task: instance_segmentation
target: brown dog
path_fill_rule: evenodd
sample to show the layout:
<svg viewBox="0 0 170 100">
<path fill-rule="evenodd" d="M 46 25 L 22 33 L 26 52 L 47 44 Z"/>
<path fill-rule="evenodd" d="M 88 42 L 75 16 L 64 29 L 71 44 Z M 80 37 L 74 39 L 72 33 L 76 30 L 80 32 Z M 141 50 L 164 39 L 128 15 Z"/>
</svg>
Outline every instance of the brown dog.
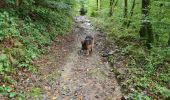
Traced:
<svg viewBox="0 0 170 100">
<path fill-rule="evenodd" d="M 93 37 L 88 35 L 88 37 L 87 35 L 84 41 L 81 41 L 82 45 L 82 49 L 80 50 L 86 50 L 86 55 L 90 55 L 88 54 L 92 53 L 94 44 L 94 38 Z"/>
</svg>

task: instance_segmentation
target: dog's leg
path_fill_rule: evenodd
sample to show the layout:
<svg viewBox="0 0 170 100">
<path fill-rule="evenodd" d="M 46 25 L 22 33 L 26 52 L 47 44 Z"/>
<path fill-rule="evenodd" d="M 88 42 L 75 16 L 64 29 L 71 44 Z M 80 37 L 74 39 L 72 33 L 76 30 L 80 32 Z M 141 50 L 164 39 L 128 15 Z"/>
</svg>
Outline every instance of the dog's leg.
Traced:
<svg viewBox="0 0 170 100">
<path fill-rule="evenodd" d="M 92 54 L 93 49 L 92 44 L 89 49 L 89 53 Z"/>
<path fill-rule="evenodd" d="M 90 53 L 89 48 L 86 52 L 86 55 L 89 55 L 89 51 Z"/>
</svg>

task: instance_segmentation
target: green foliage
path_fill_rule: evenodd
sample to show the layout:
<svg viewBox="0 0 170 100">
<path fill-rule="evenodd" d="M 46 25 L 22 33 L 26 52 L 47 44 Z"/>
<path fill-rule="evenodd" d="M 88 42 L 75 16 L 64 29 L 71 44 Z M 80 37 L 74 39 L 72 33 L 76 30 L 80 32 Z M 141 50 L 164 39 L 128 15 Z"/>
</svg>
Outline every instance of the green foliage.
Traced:
<svg viewBox="0 0 170 100">
<path fill-rule="evenodd" d="M 0 86 L 0 94 L 5 96 L 9 99 L 16 98 L 18 100 L 23 100 L 25 98 L 24 94 L 20 92 L 20 93 L 15 92 L 13 88 L 12 87 L 3 85 L 4 86 Z"/>
<path fill-rule="evenodd" d="M 14 0 L 5 0 L 5 3 L 14 5 L 16 1 Z"/>
<path fill-rule="evenodd" d="M 14 17 L 10 17 L 8 12 L 5 12 L 1 13 L 0 11 L 0 40 L 1 42 L 4 38 L 15 37 L 20 35 L 19 31 L 18 31 L 16 22 Z"/>
<path fill-rule="evenodd" d="M 153 2 L 152 5 L 151 13 L 152 23 L 154 29 L 155 37 L 156 41 L 155 42 L 156 44 L 161 46 L 165 46 L 167 45 L 170 34 L 169 35 L 170 27 L 170 17 L 169 19 L 170 14 L 168 13 L 170 10 L 169 8 L 170 2 L 157 0 Z"/>
<path fill-rule="evenodd" d="M 38 97 L 41 93 L 41 92 L 40 88 L 35 88 L 37 87 L 33 88 L 32 89 L 30 92 L 31 97 L 36 97 L 34 98 Z"/>
<path fill-rule="evenodd" d="M 11 71 L 10 64 L 10 63 L 6 54 L 0 54 L 0 74 L 4 74 L 4 72 L 10 72 Z"/>
<path fill-rule="evenodd" d="M 128 100 L 132 100 L 130 99 L 137 100 L 151 100 L 148 96 L 144 95 L 139 94 L 141 93 L 136 92 L 132 94 L 129 94 L 128 96 Z"/>
<path fill-rule="evenodd" d="M 22 100 L 25 98 L 24 93 L 18 90 L 17 91 L 13 88 L 10 86 L 18 83 L 13 79 L 15 77 L 11 74 L 16 74 L 17 70 L 24 69 L 35 72 L 36 68 L 32 65 L 33 60 L 37 59 L 45 50 L 45 47 L 49 46 L 54 39 L 55 39 L 57 35 L 63 35 L 69 32 L 71 28 L 72 24 L 72 17 L 75 4 L 75 0 L 19 0 L 19 5 L 16 4 L 16 0 L 4 0 L 5 4 L 5 6 L 1 8 L 0 9 L 0 73 L 2 76 L 3 80 L 0 80 L 0 84 L 4 84 L 8 83 L 7 85 L 1 86 L 0 87 L 0 94 L 4 95 L 6 97 L 10 98 L 15 98 L 18 100 Z"/>
</svg>

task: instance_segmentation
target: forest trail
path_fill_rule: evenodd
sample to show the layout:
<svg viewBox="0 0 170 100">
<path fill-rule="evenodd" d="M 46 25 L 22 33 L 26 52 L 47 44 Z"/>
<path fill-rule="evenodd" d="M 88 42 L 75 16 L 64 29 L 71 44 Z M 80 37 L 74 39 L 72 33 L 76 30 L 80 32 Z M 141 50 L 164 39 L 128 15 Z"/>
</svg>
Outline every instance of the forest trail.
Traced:
<svg viewBox="0 0 170 100">
<path fill-rule="evenodd" d="M 49 52 L 43 56 L 40 60 L 34 62 L 35 65 L 40 67 L 38 71 L 34 76 L 33 74 L 33 79 L 32 83 L 25 84 L 30 95 L 28 97 L 29 100 L 66 100 L 121 100 L 122 94 L 119 86 L 113 73 L 112 73 L 108 63 L 102 60 L 102 58 L 99 53 L 104 39 L 102 39 L 102 34 L 105 34 L 97 31 L 93 29 L 93 27 L 90 22 L 86 17 L 80 16 L 75 18 L 75 28 L 70 36 L 65 37 L 67 38 L 60 37 L 56 40 L 54 44 L 49 48 Z M 85 37 L 86 35 L 90 35 L 94 36 L 96 40 L 95 47 L 93 53 L 89 56 L 85 56 L 79 53 L 81 46 L 81 42 Z"/>
</svg>

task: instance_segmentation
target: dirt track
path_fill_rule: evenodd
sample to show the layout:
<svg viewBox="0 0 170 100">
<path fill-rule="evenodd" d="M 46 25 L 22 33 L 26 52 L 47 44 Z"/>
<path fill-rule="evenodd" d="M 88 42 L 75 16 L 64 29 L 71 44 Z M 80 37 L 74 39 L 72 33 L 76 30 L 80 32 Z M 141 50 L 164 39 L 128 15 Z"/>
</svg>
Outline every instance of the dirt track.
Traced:
<svg viewBox="0 0 170 100">
<path fill-rule="evenodd" d="M 35 82 L 29 86 L 28 85 L 28 90 L 30 93 L 35 92 L 36 88 L 38 93 L 39 91 L 39 95 L 34 95 L 36 94 L 32 93 L 32 95 L 28 96 L 28 99 L 32 100 L 36 99 L 37 100 L 121 100 L 122 95 L 120 89 L 116 80 L 107 62 L 102 61 L 102 58 L 99 53 L 103 42 L 103 37 L 99 37 L 104 33 L 101 33 L 93 29 L 93 27 L 90 22 L 86 17 L 78 16 L 80 17 L 75 17 L 75 28 L 72 34 L 66 38 L 58 37 L 58 39 L 49 49 L 50 52 L 42 57 L 41 59 L 35 62 L 35 66 L 39 66 L 39 68 L 38 72 L 34 75 L 36 80 L 34 80 Z M 94 49 L 93 54 L 89 56 L 83 56 L 83 55 L 79 53 L 80 47 L 81 49 L 81 40 L 83 40 L 84 39 L 86 35 L 91 35 L 95 37 L 96 39 L 96 45 Z"/>
</svg>

